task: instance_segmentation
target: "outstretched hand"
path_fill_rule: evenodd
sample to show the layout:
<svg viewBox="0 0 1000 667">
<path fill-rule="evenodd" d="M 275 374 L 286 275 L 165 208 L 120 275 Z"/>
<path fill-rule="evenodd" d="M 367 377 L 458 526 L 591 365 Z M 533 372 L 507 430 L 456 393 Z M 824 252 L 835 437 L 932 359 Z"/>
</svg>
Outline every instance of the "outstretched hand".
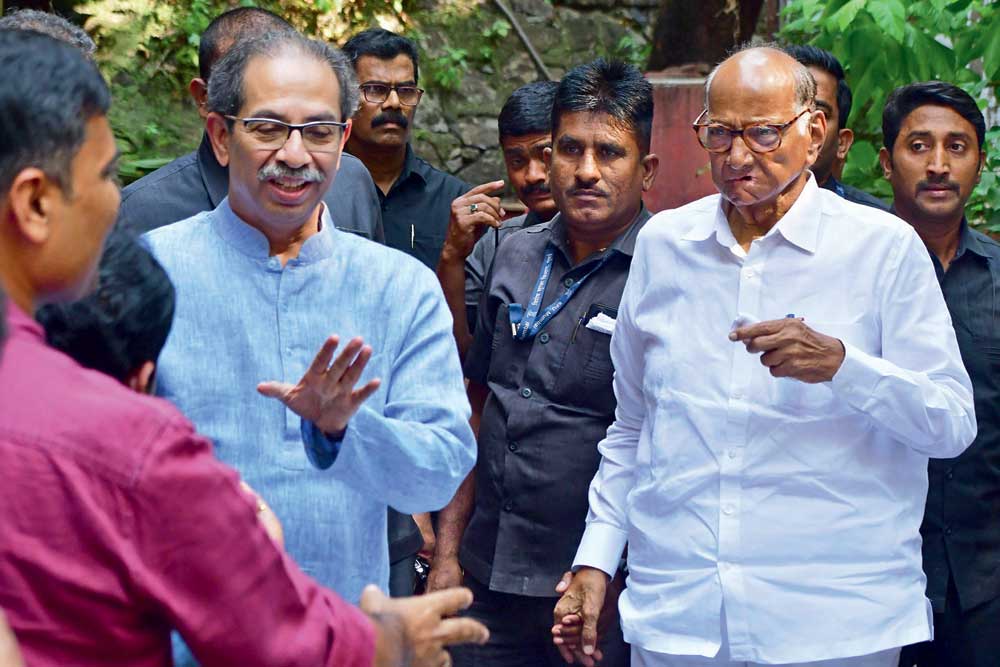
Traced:
<svg viewBox="0 0 1000 667">
<path fill-rule="evenodd" d="M 262 395 L 279 400 L 303 419 L 313 422 L 322 432 L 331 435 L 338 435 L 344 432 L 350 419 L 360 407 L 380 386 L 380 380 L 376 378 L 355 390 L 362 373 L 372 354 L 372 347 L 365 345 L 360 337 L 352 339 L 343 349 L 334 361 L 330 363 L 339 343 L 339 336 L 330 336 L 324 343 L 309 368 L 296 385 L 273 381 L 261 382 L 257 388 Z"/>
</svg>

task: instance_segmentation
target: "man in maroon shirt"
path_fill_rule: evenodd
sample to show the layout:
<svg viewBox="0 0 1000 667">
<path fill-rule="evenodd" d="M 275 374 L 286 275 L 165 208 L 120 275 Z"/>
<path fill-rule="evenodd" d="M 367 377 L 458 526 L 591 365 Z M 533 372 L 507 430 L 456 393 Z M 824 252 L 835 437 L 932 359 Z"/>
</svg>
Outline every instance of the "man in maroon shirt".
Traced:
<svg viewBox="0 0 1000 667">
<path fill-rule="evenodd" d="M 8 295 L 6 322 L 9 335 L 0 364 L 0 459 L 5 463 L 0 493 L 0 603 L 30 665 L 170 665 L 169 629 L 179 630 L 204 667 L 219 665 L 435 666 L 447 664 L 445 644 L 486 639 L 485 627 L 448 617 L 472 599 L 467 590 L 451 590 L 439 596 L 390 600 L 372 588 L 362 597 L 362 613 L 312 581 L 271 541 L 256 519 L 254 503 L 240 490 L 238 476 L 213 458 L 210 443 L 196 434 L 188 421 L 166 402 L 136 394 L 103 374 L 85 369 L 45 345 L 41 327 L 30 317 L 41 303 L 77 298 L 91 286 L 105 235 L 114 222 L 119 204 L 115 142 L 107 120 L 109 94 L 96 68 L 71 47 L 40 34 L 0 30 L 0 244 L 0 285 Z"/>
</svg>

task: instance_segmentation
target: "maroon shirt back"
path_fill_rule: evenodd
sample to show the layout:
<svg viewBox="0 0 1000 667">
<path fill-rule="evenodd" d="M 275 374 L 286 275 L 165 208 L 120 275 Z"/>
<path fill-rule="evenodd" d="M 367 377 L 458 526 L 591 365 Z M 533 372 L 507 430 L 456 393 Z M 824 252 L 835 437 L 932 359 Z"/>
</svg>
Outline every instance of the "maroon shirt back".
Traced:
<svg viewBox="0 0 1000 667">
<path fill-rule="evenodd" d="M 374 629 L 366 616 L 308 578 L 267 535 L 257 520 L 255 504 L 239 489 L 237 474 L 213 458 L 210 442 L 196 434 L 189 422 L 166 401 L 136 394 L 102 374 L 81 368 L 74 361 L 45 345 L 42 327 L 8 302 L 9 337 L 0 360 L 0 601 L 29 665 L 108 665 L 162 667 L 171 664 L 169 631 L 177 628 L 202 665 L 325 665 L 369 667 L 374 657 Z"/>
</svg>

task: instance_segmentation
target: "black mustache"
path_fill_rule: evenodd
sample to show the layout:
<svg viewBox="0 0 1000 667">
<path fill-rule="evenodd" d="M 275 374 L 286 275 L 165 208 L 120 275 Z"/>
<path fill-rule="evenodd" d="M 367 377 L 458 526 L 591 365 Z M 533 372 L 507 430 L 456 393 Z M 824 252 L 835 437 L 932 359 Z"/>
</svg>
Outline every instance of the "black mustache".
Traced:
<svg viewBox="0 0 1000 667">
<path fill-rule="evenodd" d="M 923 180 L 917 183 L 916 188 L 918 192 L 928 189 L 939 189 L 943 187 L 955 191 L 959 191 L 959 184 L 945 180 L 935 181 Z"/>
<path fill-rule="evenodd" d="M 391 111 L 387 111 L 381 112 L 372 119 L 371 126 L 373 129 L 383 125 L 391 123 L 399 126 L 405 130 L 408 126 L 409 122 L 402 112 L 389 110 Z"/>
<path fill-rule="evenodd" d="M 534 184 L 530 184 L 521 189 L 522 195 L 528 196 L 538 194 L 550 194 L 550 189 L 546 183 L 536 183 Z"/>
</svg>

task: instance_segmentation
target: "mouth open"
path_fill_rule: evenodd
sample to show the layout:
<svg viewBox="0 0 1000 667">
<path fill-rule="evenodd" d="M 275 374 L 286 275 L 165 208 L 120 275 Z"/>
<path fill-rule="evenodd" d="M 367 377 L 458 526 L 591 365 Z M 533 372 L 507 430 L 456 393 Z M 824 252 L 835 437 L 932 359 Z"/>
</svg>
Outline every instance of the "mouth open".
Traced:
<svg viewBox="0 0 1000 667">
<path fill-rule="evenodd" d="M 267 183 L 274 199 L 284 205 L 300 205 L 307 197 L 313 182 L 306 180 L 280 177 L 278 178 L 268 179 Z"/>
</svg>

